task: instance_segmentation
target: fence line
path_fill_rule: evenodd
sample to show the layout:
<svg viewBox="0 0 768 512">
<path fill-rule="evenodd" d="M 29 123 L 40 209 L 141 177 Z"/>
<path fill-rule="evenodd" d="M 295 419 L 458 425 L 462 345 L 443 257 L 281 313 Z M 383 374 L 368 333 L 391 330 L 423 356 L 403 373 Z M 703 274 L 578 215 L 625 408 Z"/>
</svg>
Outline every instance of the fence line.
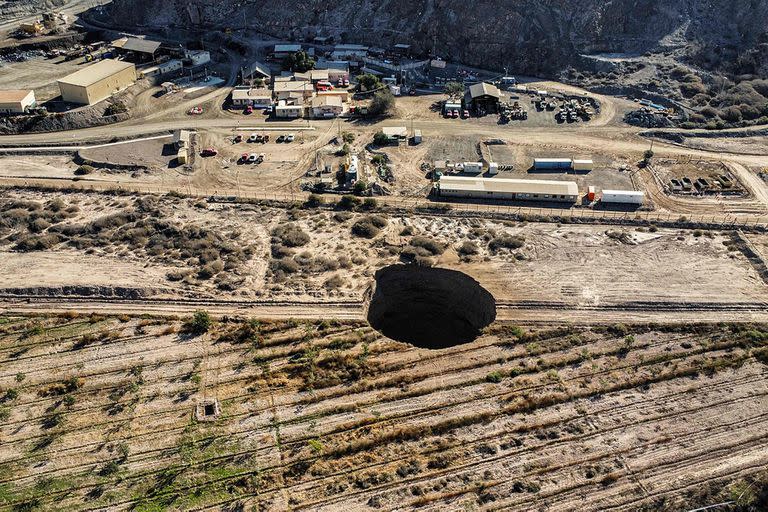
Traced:
<svg viewBox="0 0 768 512">
<path fill-rule="evenodd" d="M 768 216 L 725 214 L 720 215 L 710 214 L 689 215 L 666 212 L 628 212 L 600 211 L 578 208 L 563 210 L 547 209 L 540 207 L 459 203 L 434 202 L 426 199 L 379 196 L 376 200 L 385 205 L 412 210 L 439 210 L 443 208 L 456 212 L 481 213 L 485 212 L 513 216 L 537 216 L 543 218 L 592 220 L 596 222 L 614 221 L 621 222 L 636 221 L 668 223 L 678 220 L 691 224 L 714 225 L 725 228 L 750 227 L 757 229 L 768 229 Z M 306 200 L 310 193 L 304 192 L 255 192 L 247 191 L 236 194 L 219 193 L 218 190 L 188 186 L 171 189 L 147 184 L 131 184 L 125 188 L 123 184 L 91 182 L 87 183 L 70 182 L 60 185 L 54 180 L 36 179 L 23 180 L 23 186 L 96 192 L 113 192 L 122 191 L 131 193 L 164 194 L 172 193 L 192 197 L 214 197 L 220 200 L 233 202 L 254 201 L 294 202 Z M 3 187 L 12 187 L 21 185 L 17 184 L 0 184 Z"/>
</svg>

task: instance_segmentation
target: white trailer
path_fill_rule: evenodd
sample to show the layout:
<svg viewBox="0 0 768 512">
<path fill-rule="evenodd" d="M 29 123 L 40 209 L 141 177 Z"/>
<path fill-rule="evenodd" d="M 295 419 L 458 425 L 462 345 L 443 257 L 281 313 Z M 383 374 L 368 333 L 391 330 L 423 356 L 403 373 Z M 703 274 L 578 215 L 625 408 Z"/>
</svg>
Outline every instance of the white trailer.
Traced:
<svg viewBox="0 0 768 512">
<path fill-rule="evenodd" d="M 463 162 L 463 171 L 466 173 L 481 173 L 483 170 L 483 166 L 482 162 Z"/>
<path fill-rule="evenodd" d="M 601 200 L 602 203 L 619 204 L 642 205 L 644 201 L 644 192 L 640 191 L 622 190 L 603 190 Z"/>
<path fill-rule="evenodd" d="M 498 163 L 492 162 L 489 163 L 488 174 L 491 175 L 497 175 L 499 171 L 499 167 Z"/>
</svg>

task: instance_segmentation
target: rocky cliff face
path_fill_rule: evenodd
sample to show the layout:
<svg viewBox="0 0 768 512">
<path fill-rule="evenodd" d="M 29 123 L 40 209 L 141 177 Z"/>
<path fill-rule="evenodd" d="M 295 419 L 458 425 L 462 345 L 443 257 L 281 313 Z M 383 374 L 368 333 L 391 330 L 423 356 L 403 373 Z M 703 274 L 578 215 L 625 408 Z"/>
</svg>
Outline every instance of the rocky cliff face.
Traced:
<svg viewBox="0 0 768 512">
<path fill-rule="evenodd" d="M 553 72 L 576 63 L 581 52 L 643 52 L 656 49 L 673 51 L 707 65 L 734 68 L 741 64 L 764 69 L 768 30 L 764 21 L 768 15 L 768 0 L 476 0 L 470 3 L 463 0 L 350 0 L 341 3 L 313 0 L 114 0 L 113 11 L 119 19 L 156 26 L 182 25 L 188 26 L 240 28 L 247 24 L 284 38 L 302 38 L 319 34 L 340 36 L 347 41 L 381 45 L 404 41 L 412 43 L 418 52 L 430 52 L 468 64 L 498 69 L 507 67 L 516 72 Z"/>
</svg>

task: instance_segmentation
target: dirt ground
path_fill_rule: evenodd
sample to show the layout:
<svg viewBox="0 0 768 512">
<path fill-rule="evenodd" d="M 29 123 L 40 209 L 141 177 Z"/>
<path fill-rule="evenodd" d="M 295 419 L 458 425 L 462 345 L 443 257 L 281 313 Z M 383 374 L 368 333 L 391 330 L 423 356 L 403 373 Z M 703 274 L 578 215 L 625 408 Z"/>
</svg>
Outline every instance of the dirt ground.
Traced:
<svg viewBox="0 0 768 512">
<path fill-rule="evenodd" d="M 63 56 L 50 59 L 43 57 L 36 57 L 23 62 L 4 62 L 0 68 L 0 89 L 34 89 L 37 102 L 42 103 L 60 95 L 57 80 L 82 68 L 87 65 L 82 58 L 69 61 L 65 61 Z"/>
<path fill-rule="evenodd" d="M 152 169 L 166 169 L 175 163 L 177 151 L 173 146 L 171 136 L 162 138 L 93 148 L 80 151 L 80 156 L 97 164 L 102 163 L 115 164 L 121 166 L 129 166 L 144 167 Z"/>
<path fill-rule="evenodd" d="M 211 325 L 202 335 L 186 331 L 181 319 L 71 315 L 53 317 L 0 316 L 0 384 L 4 391 L 0 460 L 4 468 L 3 504 L 21 508 L 31 503 L 46 510 L 226 510 L 239 509 L 374 510 L 381 509 L 466 510 L 543 508 L 557 510 L 686 510 L 729 499 L 749 484 L 759 487 L 768 456 L 765 441 L 768 373 L 750 346 L 750 331 L 711 326 L 672 329 L 617 326 L 596 329 L 571 327 L 526 333 L 506 323 L 493 324 L 477 341 L 434 352 L 391 341 L 362 323 L 231 320 Z M 203 405 L 212 404 L 209 417 Z"/>
</svg>

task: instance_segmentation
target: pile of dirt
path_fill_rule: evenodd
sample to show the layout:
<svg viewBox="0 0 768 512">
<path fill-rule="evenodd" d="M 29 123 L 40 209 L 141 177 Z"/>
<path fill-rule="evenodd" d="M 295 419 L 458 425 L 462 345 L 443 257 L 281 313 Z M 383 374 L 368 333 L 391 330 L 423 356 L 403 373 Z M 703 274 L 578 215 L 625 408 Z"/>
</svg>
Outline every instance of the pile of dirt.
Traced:
<svg viewBox="0 0 768 512">
<path fill-rule="evenodd" d="M 49 132 L 80 129 L 106 125 L 124 121 L 130 118 L 131 113 L 127 112 L 111 115 L 106 115 L 106 110 L 112 104 L 109 102 L 104 102 L 69 112 L 34 115 L 27 115 L 0 117 L 0 135 L 9 135 L 39 132 Z"/>
<path fill-rule="evenodd" d="M 439 349 L 470 342 L 480 335 L 481 330 L 496 320 L 495 298 L 470 276 L 457 271 L 408 265 L 392 265 L 379 270 L 375 275 L 375 288 L 368 310 L 368 320 L 371 326 L 390 338 L 424 348 Z"/>
</svg>

